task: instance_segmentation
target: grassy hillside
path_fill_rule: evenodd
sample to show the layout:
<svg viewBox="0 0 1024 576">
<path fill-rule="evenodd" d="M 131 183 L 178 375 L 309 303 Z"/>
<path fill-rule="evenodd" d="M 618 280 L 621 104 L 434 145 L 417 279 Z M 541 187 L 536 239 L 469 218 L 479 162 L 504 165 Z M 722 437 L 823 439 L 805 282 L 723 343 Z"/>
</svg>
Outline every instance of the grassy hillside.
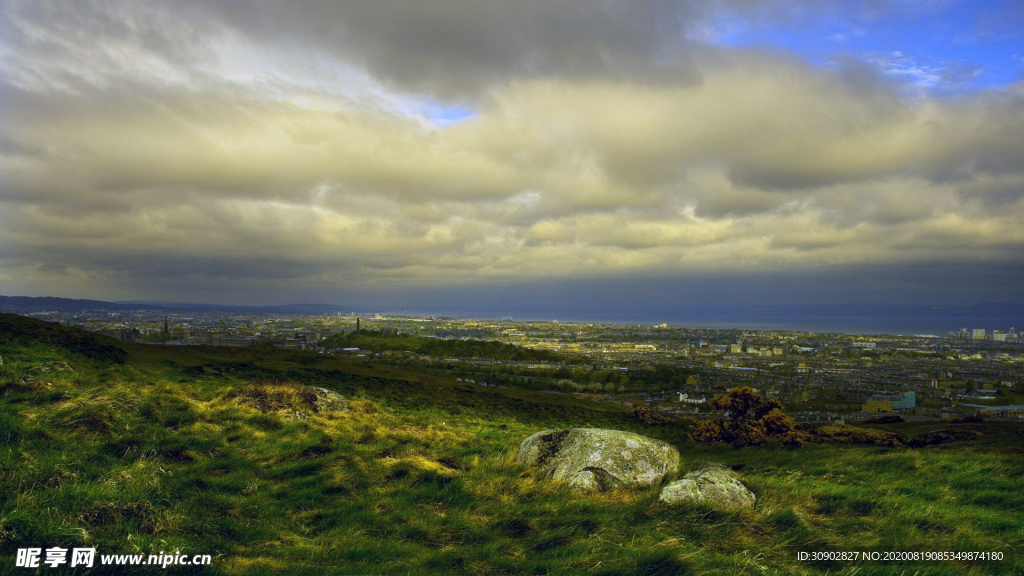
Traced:
<svg viewBox="0 0 1024 576">
<path fill-rule="evenodd" d="M 213 555 L 211 566 L 170 571 L 200 574 L 826 574 L 1014 574 L 1024 571 L 1021 555 L 1003 563 L 855 564 L 798 561 L 797 552 L 815 550 L 1012 550 L 1024 543 L 1024 457 L 1020 425 L 975 425 L 960 440 L 917 450 L 850 445 L 725 449 L 688 445 L 683 426 L 645 426 L 618 407 L 547 394 L 487 388 L 382 366 L 293 351 L 127 345 L 15 316 L 0 317 L 0 572 L 52 574 L 164 573 L 160 568 L 14 569 L 16 549 L 30 547 L 95 547 L 100 554 L 180 552 Z M 536 479 L 512 460 L 519 441 L 535 431 L 556 426 L 588 426 L 627 429 L 668 440 L 680 448 L 685 464 L 706 458 L 733 466 L 759 498 L 754 510 L 723 514 L 702 506 L 668 507 L 657 503 L 657 490 L 626 490 L 586 497 Z M 350 412 L 313 412 L 304 406 L 256 405 L 240 400 L 240 385 L 277 381 L 297 382 L 336 390 L 350 399 Z M 896 424 L 884 427 L 911 435 L 920 431 Z"/>
</svg>

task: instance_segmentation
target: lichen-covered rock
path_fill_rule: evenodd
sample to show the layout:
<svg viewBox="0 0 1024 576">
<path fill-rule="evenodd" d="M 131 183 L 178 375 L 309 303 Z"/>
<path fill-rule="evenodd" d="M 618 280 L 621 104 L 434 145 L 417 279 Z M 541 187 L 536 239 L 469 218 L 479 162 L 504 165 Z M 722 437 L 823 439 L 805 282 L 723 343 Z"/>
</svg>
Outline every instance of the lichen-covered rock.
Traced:
<svg viewBox="0 0 1024 576">
<path fill-rule="evenodd" d="M 688 473 L 682 479 L 667 485 L 661 492 L 660 501 L 670 504 L 676 504 L 688 502 L 705 504 L 721 510 L 733 510 L 752 507 L 756 500 L 755 495 L 740 482 L 732 470 L 721 464 L 701 461 L 697 461 Z"/>
<path fill-rule="evenodd" d="M 349 410 L 348 401 L 345 397 L 338 393 L 324 388 L 313 387 L 314 392 L 317 396 L 316 407 L 316 411 L 321 413 L 328 412 L 345 412 Z"/>
<path fill-rule="evenodd" d="M 678 469 L 680 456 L 676 449 L 665 442 L 629 432 L 598 429 L 579 428 L 573 429 L 548 430 L 536 433 L 521 442 L 516 461 L 538 471 L 543 475 L 552 479 L 565 481 L 572 487 L 586 491 L 603 491 L 613 488 L 631 486 L 649 486 L 660 484 L 666 475 Z"/>
</svg>

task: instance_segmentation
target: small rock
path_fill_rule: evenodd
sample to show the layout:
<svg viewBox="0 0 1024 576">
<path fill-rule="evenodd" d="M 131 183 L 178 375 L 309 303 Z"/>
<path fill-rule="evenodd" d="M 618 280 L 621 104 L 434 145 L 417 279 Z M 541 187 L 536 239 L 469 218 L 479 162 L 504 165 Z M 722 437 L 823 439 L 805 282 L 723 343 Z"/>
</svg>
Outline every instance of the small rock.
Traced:
<svg viewBox="0 0 1024 576">
<path fill-rule="evenodd" d="M 688 502 L 707 504 L 715 508 L 729 511 L 752 507 L 756 500 L 755 495 L 740 482 L 733 471 L 722 464 L 702 461 L 697 461 L 688 473 L 680 480 L 669 484 L 662 490 L 659 500 L 668 504 L 678 504 Z"/>
<path fill-rule="evenodd" d="M 348 400 L 338 393 L 324 388 L 312 387 L 317 396 L 316 406 L 318 412 L 343 412 L 348 411 Z"/>
</svg>

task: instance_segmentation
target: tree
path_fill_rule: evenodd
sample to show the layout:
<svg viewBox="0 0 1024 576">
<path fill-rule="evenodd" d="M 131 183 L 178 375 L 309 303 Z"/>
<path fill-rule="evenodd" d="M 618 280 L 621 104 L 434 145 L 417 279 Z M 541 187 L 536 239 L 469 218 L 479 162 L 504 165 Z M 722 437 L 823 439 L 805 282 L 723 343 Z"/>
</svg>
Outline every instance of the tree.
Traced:
<svg viewBox="0 0 1024 576">
<path fill-rule="evenodd" d="M 727 443 L 737 446 L 759 445 L 773 440 L 792 445 L 800 445 L 808 438 L 806 433 L 797 430 L 795 421 L 785 413 L 783 405 L 775 398 L 764 399 L 749 387 L 740 387 L 713 399 L 710 403 L 716 408 L 716 414 L 709 419 L 699 422 L 692 436 L 695 441 L 703 443 Z"/>
</svg>

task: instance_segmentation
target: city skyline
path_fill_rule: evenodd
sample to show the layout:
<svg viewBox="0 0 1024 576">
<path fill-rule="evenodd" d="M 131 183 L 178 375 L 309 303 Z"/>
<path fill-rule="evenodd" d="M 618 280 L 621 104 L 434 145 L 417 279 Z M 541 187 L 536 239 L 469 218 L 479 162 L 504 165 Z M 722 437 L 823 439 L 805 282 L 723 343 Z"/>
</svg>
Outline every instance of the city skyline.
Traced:
<svg viewBox="0 0 1024 576">
<path fill-rule="evenodd" d="M 314 302 L 382 308 L 515 307 L 543 300 L 546 309 L 602 308 L 625 313 L 684 305 L 888 303 L 950 305 L 1024 301 L 1024 9 L 1016 2 L 624 2 L 432 2 L 386 3 L 121 1 L 100 3 L 1 1 L 0 11 L 0 292 L 30 296 L 251 304 Z"/>
</svg>

